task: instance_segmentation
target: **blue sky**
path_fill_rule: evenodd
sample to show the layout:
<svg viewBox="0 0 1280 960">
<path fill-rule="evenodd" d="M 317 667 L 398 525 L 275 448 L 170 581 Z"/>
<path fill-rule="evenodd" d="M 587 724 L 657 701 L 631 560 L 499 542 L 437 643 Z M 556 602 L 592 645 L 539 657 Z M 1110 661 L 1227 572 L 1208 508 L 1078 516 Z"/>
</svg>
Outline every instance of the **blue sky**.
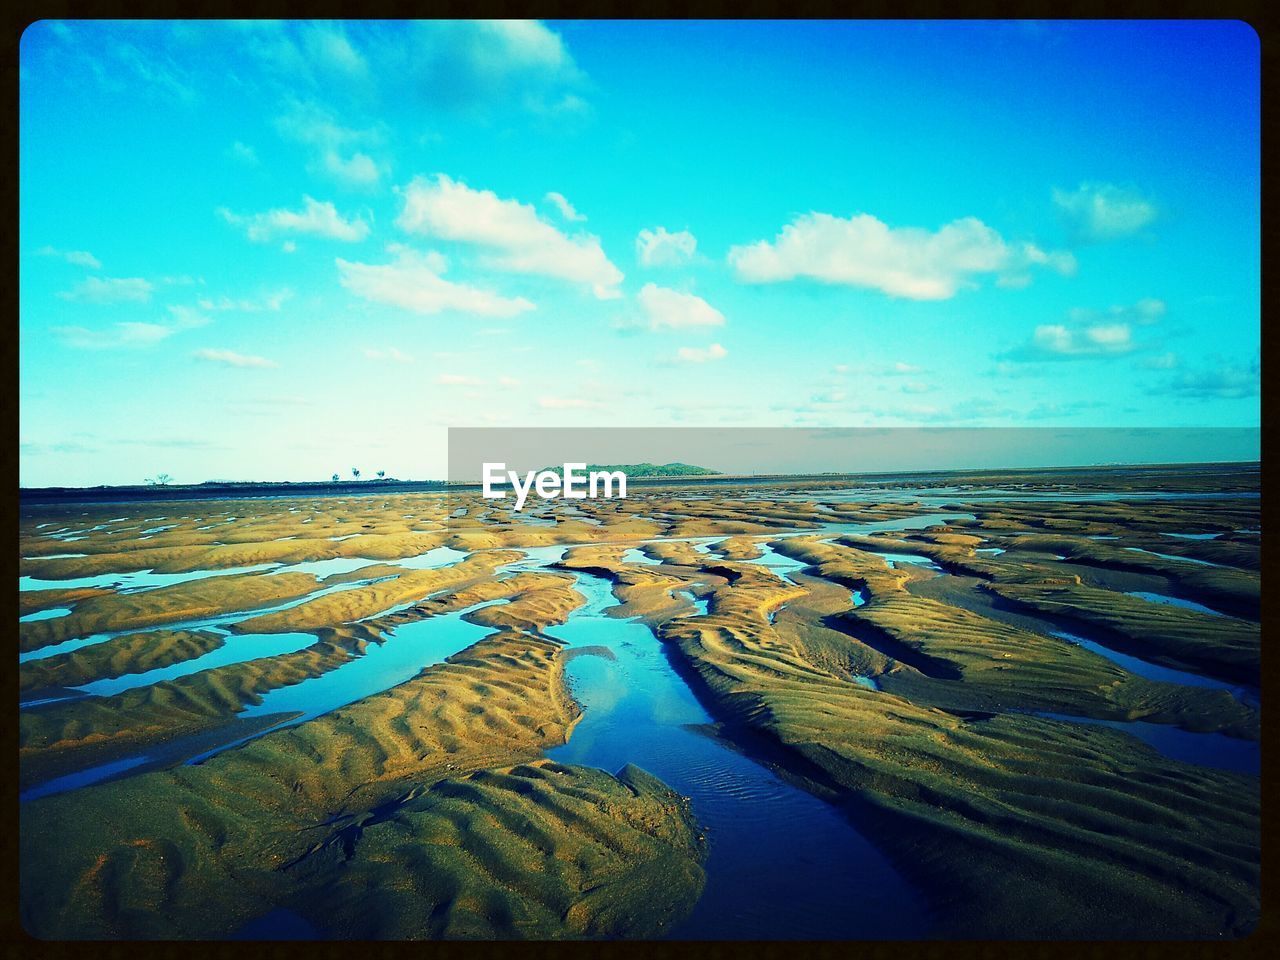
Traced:
<svg viewBox="0 0 1280 960">
<path fill-rule="evenodd" d="M 1260 412 L 1259 45 L 1253 30 L 1239 23 L 101 23 L 40 21 L 23 34 L 20 73 L 20 465 L 23 485 L 138 482 L 161 471 L 179 479 L 320 479 L 356 467 L 407 478 L 444 475 L 447 426 L 1257 426 Z"/>
</svg>

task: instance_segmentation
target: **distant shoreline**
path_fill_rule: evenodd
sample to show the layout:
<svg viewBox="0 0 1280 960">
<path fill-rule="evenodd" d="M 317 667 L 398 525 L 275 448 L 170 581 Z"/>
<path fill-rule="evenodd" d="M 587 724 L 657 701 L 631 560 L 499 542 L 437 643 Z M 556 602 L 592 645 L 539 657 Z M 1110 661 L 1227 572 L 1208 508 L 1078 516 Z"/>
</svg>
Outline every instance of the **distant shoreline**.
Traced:
<svg viewBox="0 0 1280 960">
<path fill-rule="evenodd" d="M 256 499 L 375 495 L 479 490 L 481 483 L 440 480 L 373 480 L 357 481 L 254 481 L 181 485 L 106 485 L 94 487 L 47 487 L 19 489 L 19 504 L 121 503 L 199 500 Z M 1195 469 L 1260 467 L 1260 461 L 1231 461 L 1227 462 L 1077 465 L 1056 467 L 980 468 L 937 470 L 889 471 L 856 473 L 838 472 L 791 474 L 732 474 L 628 477 L 632 485 L 651 487 L 672 486 L 715 486 L 825 482 L 847 484 L 862 481 L 881 486 L 916 486 L 925 481 L 987 476 L 1033 478 L 1062 473 L 1126 474 L 1161 471 L 1181 472 Z"/>
</svg>

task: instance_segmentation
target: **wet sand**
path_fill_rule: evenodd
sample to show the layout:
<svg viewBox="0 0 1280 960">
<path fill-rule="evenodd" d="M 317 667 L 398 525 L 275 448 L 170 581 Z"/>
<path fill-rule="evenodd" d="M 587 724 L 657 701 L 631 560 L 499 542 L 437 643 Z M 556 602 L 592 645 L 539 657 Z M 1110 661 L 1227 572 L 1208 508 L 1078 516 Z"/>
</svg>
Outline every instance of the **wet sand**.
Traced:
<svg viewBox="0 0 1280 960">
<path fill-rule="evenodd" d="M 471 494 L 376 493 L 322 498 L 27 507 L 21 516 L 22 596 L 19 636 L 20 723 L 24 922 L 43 936 L 225 937 L 287 919 L 293 929 L 330 937 L 622 937 L 743 936 L 1220 937 L 1246 933 L 1258 912 L 1259 791 L 1247 757 L 1259 734 L 1259 508 L 1234 469 L 971 476 L 927 487 L 786 486 L 644 489 L 628 501 L 553 505 L 533 524 Z M 762 897 L 734 896 L 732 876 L 753 871 L 767 849 L 847 902 L 863 896 L 863 922 L 832 928 L 802 896 L 770 915 Z M 895 911 L 822 862 L 822 848 L 840 847 L 910 910 Z M 1226 738 L 1234 769 L 1216 769 L 1198 738 Z M 670 665 L 652 690 L 637 650 Z M 805 838 L 784 839 L 790 822 L 823 823 Z M 682 704 L 675 725 L 652 713 L 654 703 Z M 754 839 L 725 828 L 738 820 L 757 824 Z"/>
</svg>

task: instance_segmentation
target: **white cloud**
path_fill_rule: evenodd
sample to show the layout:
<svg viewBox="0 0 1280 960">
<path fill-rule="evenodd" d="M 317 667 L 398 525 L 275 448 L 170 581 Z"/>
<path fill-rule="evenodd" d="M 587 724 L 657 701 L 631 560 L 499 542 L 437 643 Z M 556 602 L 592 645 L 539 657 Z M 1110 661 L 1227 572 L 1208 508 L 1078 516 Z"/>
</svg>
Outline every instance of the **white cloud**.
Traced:
<svg viewBox="0 0 1280 960">
<path fill-rule="evenodd" d="M 379 125 L 365 130 L 342 125 L 331 112 L 313 102 L 291 99 L 287 111 L 275 120 L 277 131 L 284 137 L 312 148 L 312 158 L 308 165 L 309 172 L 326 174 L 350 186 L 367 187 L 377 184 L 384 170 L 367 152 L 356 148 L 382 143 L 385 138 L 384 128 Z"/>
<path fill-rule="evenodd" d="M 705 348 L 682 347 L 677 350 L 675 358 L 677 362 L 686 363 L 704 363 L 724 359 L 728 352 L 720 343 L 714 343 Z"/>
<path fill-rule="evenodd" d="M 583 79 L 558 33 L 534 21 L 429 20 L 405 22 L 396 30 L 350 29 L 341 24 L 255 21 L 227 26 L 238 32 L 237 43 L 293 89 L 306 85 L 318 90 L 340 89 L 349 97 L 373 94 L 372 100 L 477 112 L 490 108 L 520 107 L 546 114 L 582 109 L 582 99 L 572 92 Z"/>
<path fill-rule="evenodd" d="M 1188 371 L 1175 377 L 1162 388 L 1156 388 L 1149 391 L 1156 394 L 1168 393 L 1192 399 L 1242 399 L 1254 397 L 1260 392 L 1260 363 L 1256 360 L 1246 365 L 1227 365 L 1196 371 Z"/>
<path fill-rule="evenodd" d="M 281 136 L 294 141 L 319 148 L 330 148 L 377 139 L 381 136 L 376 129 L 361 129 L 345 126 L 330 111 L 311 101 L 290 98 L 285 113 L 276 118 L 275 125 L 277 131 Z"/>
<path fill-rule="evenodd" d="M 1045 267 L 1053 270 L 1063 276 L 1074 276 L 1079 266 L 1074 255 L 1068 251 L 1045 251 L 1033 243 L 1023 243 L 1017 249 L 1007 270 L 997 278 L 997 286 L 1019 289 L 1028 286 L 1032 280 L 1029 267 Z"/>
<path fill-rule="evenodd" d="M 1046 266 L 1065 276 L 1074 275 L 1078 265 L 1075 257 L 1070 251 L 1045 251 L 1033 243 L 1024 243 L 1021 248 L 1023 257 L 1028 264 Z"/>
<path fill-rule="evenodd" d="M 440 275 L 447 269 L 447 260 L 437 253 L 421 254 L 403 247 L 392 246 L 396 259 L 392 264 L 378 265 L 350 262 L 340 258 L 336 260 L 342 285 L 354 294 L 370 301 L 388 304 L 424 314 L 433 314 L 448 310 L 494 317 L 510 317 L 535 308 L 534 304 L 523 298 L 507 298 L 491 291 L 446 280 Z"/>
<path fill-rule="evenodd" d="M 60 338 L 65 345 L 80 349 L 99 350 L 149 346 L 159 342 L 176 332 L 179 327 L 143 322 L 125 322 L 115 324 L 107 331 L 94 331 L 81 326 L 64 326 L 52 328 L 52 332 Z"/>
<path fill-rule="evenodd" d="M 1126 323 L 1095 324 L 1083 327 L 1072 327 L 1062 324 L 1044 324 L 1036 327 L 1030 346 L 1029 356 L 1033 357 L 1037 354 L 1046 359 L 1054 358 L 1093 357 L 1115 355 L 1131 352 L 1135 347 L 1130 326 Z"/>
<path fill-rule="evenodd" d="M 1028 266 L 1048 266 L 1063 271 L 1074 269 L 1074 261 L 1065 255 L 1047 254 L 1030 244 L 1010 245 L 995 230 L 973 217 L 956 220 L 935 231 L 913 227 L 893 228 L 868 213 L 844 219 L 823 213 L 809 213 L 796 218 L 773 240 L 730 248 L 729 261 L 743 282 L 772 283 L 803 277 L 830 283 L 875 289 L 890 295 L 918 300 L 951 299 L 959 289 L 976 286 L 973 278 L 985 274 L 1001 275 L 1025 271 Z"/>
<path fill-rule="evenodd" d="M 1179 362 L 1179 358 L 1174 352 L 1167 352 L 1162 354 L 1157 355 L 1146 358 L 1142 361 L 1141 366 L 1147 369 L 1160 369 L 1164 370 L 1177 368 Z"/>
<path fill-rule="evenodd" d="M 369 186 L 377 183 L 381 175 L 381 169 L 369 155 L 359 151 L 344 159 L 336 150 L 328 150 L 323 157 L 323 167 L 325 171 L 337 178 L 350 184 L 361 186 Z"/>
<path fill-rule="evenodd" d="M 68 263 L 93 269 L 98 269 L 102 266 L 99 260 L 90 253 L 86 251 L 67 251 L 64 256 Z"/>
<path fill-rule="evenodd" d="M 60 250 L 51 246 L 45 246 L 36 251 L 38 255 L 62 259 L 73 265 L 94 269 L 100 269 L 102 264 L 94 255 L 87 251 L 68 251 Z"/>
<path fill-rule="evenodd" d="M 583 79 L 559 35 L 538 21 L 495 20 L 491 21 L 428 21 L 417 24 L 403 65 L 406 77 L 432 104 L 469 111 L 512 102 L 539 113 L 561 113 L 581 110 L 585 104 L 570 89 Z"/>
<path fill-rule="evenodd" d="M 1129 324 L 1116 324 L 1094 325 L 1084 329 L 1084 338 L 1089 342 L 1107 350 L 1128 350 L 1132 345 L 1132 339 Z"/>
<path fill-rule="evenodd" d="M 234 45 L 255 57 L 278 82 L 291 90 L 308 88 L 330 94 L 340 91 L 343 98 L 367 108 L 394 102 L 437 113 L 444 108 L 480 114 L 521 108 L 556 118 L 587 108 L 577 92 L 585 79 L 558 33 L 537 21 L 421 20 L 397 24 L 398 29 L 383 29 L 375 24 L 358 27 L 335 23 L 249 21 L 229 23 L 223 28 L 235 32 Z"/>
<path fill-rule="evenodd" d="M 66 300 L 105 304 L 128 302 L 147 302 L 150 298 L 154 286 L 148 281 L 141 278 L 110 278 L 88 277 L 69 291 L 61 291 L 58 296 Z"/>
<path fill-rule="evenodd" d="M 230 157 L 247 165 L 254 166 L 258 165 L 259 161 L 257 154 L 253 147 L 240 141 L 235 141 L 228 149 L 227 153 Z"/>
<path fill-rule="evenodd" d="M 339 73 L 351 76 L 359 76 L 367 73 L 368 67 L 363 56 L 354 48 L 340 24 L 326 23 L 309 23 L 302 28 L 302 37 L 310 62 L 319 63 Z"/>
<path fill-rule="evenodd" d="M 52 63 L 68 84 L 79 86 L 90 78 L 108 93 L 134 99 L 141 97 L 156 99 L 170 97 L 189 108 L 200 100 L 194 76 L 189 69 L 189 58 L 178 57 L 169 41 L 174 32 L 161 29 L 162 24 L 157 24 L 149 31 L 143 47 L 127 41 L 127 34 L 117 33 L 105 36 L 102 22 L 78 21 L 50 27 L 50 31 L 63 45 L 59 60 Z"/>
<path fill-rule="evenodd" d="M 810 399 L 810 404 L 818 406 L 827 406 L 843 404 L 848 400 L 848 395 L 846 391 L 833 389 L 820 393 L 812 395 Z"/>
<path fill-rule="evenodd" d="M 499 376 L 498 381 L 499 385 L 505 388 L 514 388 L 522 385 L 522 381 L 516 378 L 513 378 L 509 376 Z"/>
<path fill-rule="evenodd" d="M 583 233 L 570 237 L 540 218 L 532 205 L 501 199 L 493 191 L 473 189 L 441 173 L 432 179 L 417 177 L 403 191 L 404 207 L 396 223 L 408 232 L 473 244 L 488 249 L 484 261 L 495 269 L 553 277 L 589 286 L 600 299 L 618 297 L 623 274 L 605 255 L 596 236 Z"/>
<path fill-rule="evenodd" d="M 1063 402 L 1052 401 L 1039 403 L 1022 414 L 1025 419 L 1032 420 L 1057 420 L 1076 416 L 1087 411 L 1103 409 L 1107 405 L 1101 401 L 1091 400 L 1076 400 Z"/>
<path fill-rule="evenodd" d="M 996 286 L 1006 289 L 1023 289 L 1029 286 L 1032 282 L 1032 278 L 1030 274 L 1025 272 L 1015 272 L 1002 274 L 996 278 Z"/>
<path fill-rule="evenodd" d="M 573 222 L 587 221 L 587 217 L 583 214 L 579 213 L 561 193 L 552 191 L 545 194 L 545 200 L 553 205 L 565 220 Z"/>
<path fill-rule="evenodd" d="M 557 410 L 582 409 L 600 409 L 604 406 L 600 401 L 582 398 L 574 398 L 551 396 L 542 396 L 537 401 L 539 408 Z"/>
<path fill-rule="evenodd" d="M 1096 310 L 1088 308 L 1073 308 L 1067 316 L 1076 324 L 1112 322 L 1124 322 L 1147 326 L 1159 322 L 1167 312 L 1167 306 L 1163 301 L 1152 298 L 1145 298 L 1132 305 L 1114 305 L 1104 310 Z"/>
<path fill-rule="evenodd" d="M 658 286 L 648 282 L 639 291 L 638 300 L 651 329 L 671 328 L 676 329 L 699 327 L 721 326 L 726 322 L 723 314 L 698 296 Z"/>
<path fill-rule="evenodd" d="M 199 299 L 196 304 L 201 310 L 216 312 L 235 311 L 244 312 L 279 311 L 284 303 L 293 297 L 293 291 L 287 287 L 264 294 L 257 298 L 243 298 L 235 299 L 224 296 L 215 298 L 205 297 Z"/>
<path fill-rule="evenodd" d="M 1075 190 L 1070 192 L 1055 188 L 1052 193 L 1053 201 L 1068 221 L 1078 239 L 1090 241 L 1104 241 L 1131 235 L 1140 231 L 1156 220 L 1159 212 L 1154 204 L 1135 190 L 1104 183 L 1083 183 Z"/>
<path fill-rule="evenodd" d="M 979 397 L 965 400 L 948 407 L 933 405 L 909 405 L 894 411 L 890 416 L 902 426 L 928 424 L 989 422 L 994 419 L 1008 417 L 1012 412 L 1008 408 L 1002 407 L 989 398 Z"/>
<path fill-rule="evenodd" d="M 1167 306 L 1163 301 L 1152 298 L 1145 298 L 1137 302 L 1133 309 L 1139 318 L 1140 322 L 1154 322 L 1164 316 L 1167 311 Z"/>
<path fill-rule="evenodd" d="M 194 352 L 193 356 L 198 359 L 223 365 L 239 368 L 273 368 L 277 366 L 275 362 L 260 356 L 243 354 L 225 349 L 204 348 Z"/>
<path fill-rule="evenodd" d="M 169 304 L 166 308 L 175 321 L 175 329 L 190 329 L 204 326 L 211 322 L 210 318 L 198 309 L 179 304 Z"/>
<path fill-rule="evenodd" d="M 386 361 L 400 363 L 413 363 L 415 358 L 394 347 L 384 349 L 372 348 L 365 348 L 363 352 L 366 358 L 377 361 Z"/>
<path fill-rule="evenodd" d="M 478 60 L 484 69 L 510 70 L 528 66 L 557 69 L 571 62 L 560 36 L 540 22 L 529 20 L 498 20 L 477 22 L 472 25 L 477 34 L 491 43 L 493 48 Z M 500 54 L 505 63 L 492 63 L 493 54 Z"/>
<path fill-rule="evenodd" d="M 1168 311 L 1164 302 L 1153 298 L 1145 298 L 1131 305 L 1114 305 L 1106 309 L 1074 308 L 1068 311 L 1064 322 L 1037 325 L 1030 339 L 1019 346 L 995 355 L 997 374 L 1011 376 L 1022 375 L 1016 364 L 1030 362 L 1103 359 L 1138 353 L 1149 355 L 1162 347 L 1165 339 L 1154 327 Z M 1167 352 L 1163 357 L 1151 357 L 1142 363 L 1144 367 L 1162 369 L 1174 365 L 1177 358 Z"/>
<path fill-rule="evenodd" d="M 230 224 L 245 227 L 248 238 L 255 242 L 265 242 L 278 233 L 297 233 L 314 235 L 349 242 L 357 242 L 367 237 L 370 228 L 363 218 L 344 219 L 337 211 L 332 202 L 322 202 L 304 195 L 302 209 L 297 211 L 281 209 L 245 216 L 236 214 L 225 208 L 219 208 L 218 213 Z"/>
<path fill-rule="evenodd" d="M 342 84 L 348 88 L 354 83 L 365 80 L 369 71 L 365 56 L 348 37 L 346 25 L 334 22 L 314 22 L 251 20 L 224 22 L 223 28 L 233 32 L 236 47 L 256 58 L 262 66 L 279 75 L 280 79 L 293 88 L 303 84 L 320 87 Z"/>
<path fill-rule="evenodd" d="M 443 385 L 460 386 L 483 386 L 483 381 L 473 377 L 462 375 L 443 373 L 437 376 L 436 382 Z"/>
<path fill-rule="evenodd" d="M 908 375 L 920 372 L 923 369 L 919 366 L 899 361 L 893 364 L 887 373 L 897 376 L 904 375 Z"/>
<path fill-rule="evenodd" d="M 636 240 L 637 258 L 642 265 L 647 267 L 680 265 L 693 259 L 696 249 L 696 239 L 692 233 L 686 230 L 671 232 L 660 226 L 652 230 L 643 228 L 638 234 Z"/>
<path fill-rule="evenodd" d="M 929 384 L 921 381 L 908 381 L 902 385 L 902 392 L 913 394 L 917 394 L 929 392 L 932 388 Z"/>
</svg>

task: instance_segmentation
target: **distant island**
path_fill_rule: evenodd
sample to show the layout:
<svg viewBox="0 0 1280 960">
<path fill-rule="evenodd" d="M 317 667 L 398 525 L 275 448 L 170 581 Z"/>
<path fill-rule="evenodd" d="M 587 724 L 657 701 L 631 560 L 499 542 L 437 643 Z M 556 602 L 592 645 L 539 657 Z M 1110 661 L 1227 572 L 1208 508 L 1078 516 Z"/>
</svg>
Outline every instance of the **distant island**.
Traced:
<svg viewBox="0 0 1280 960">
<path fill-rule="evenodd" d="M 1184 464 L 1164 463 L 1123 465 L 1117 464 L 1003 468 L 880 471 L 815 471 L 795 473 L 724 473 L 704 467 L 676 462 L 658 465 L 652 463 L 589 465 L 587 471 L 625 471 L 629 480 L 652 486 L 687 484 L 696 487 L 720 487 L 736 485 L 820 482 L 830 487 L 859 483 L 880 488 L 938 486 L 961 487 L 999 483 L 1050 489 L 1063 483 L 1079 484 L 1081 473 L 1113 478 L 1120 473 L 1143 490 L 1184 490 L 1186 471 L 1200 472 L 1209 467 L 1227 468 L 1234 481 L 1225 490 L 1256 496 L 1258 461 Z M 160 483 L 82 487 L 19 487 L 19 500 L 24 504 L 116 503 L 150 501 L 242 499 L 405 493 L 438 493 L 479 488 L 479 482 L 456 480 L 404 480 L 388 477 L 361 480 L 295 481 L 256 481 L 210 480 L 192 484 Z"/>
<path fill-rule="evenodd" d="M 439 480 L 401 480 L 389 477 L 358 479 L 342 479 L 336 474 L 329 481 L 258 481 L 208 480 L 191 484 L 173 483 L 166 474 L 161 482 L 127 485 L 103 485 L 81 488 L 65 487 L 19 488 L 20 501 L 50 503 L 236 499 L 243 498 L 369 494 L 375 490 L 381 493 L 439 492 L 476 486 L 470 482 Z M 669 478 L 720 478 L 721 472 L 704 467 L 675 462 L 664 464 L 641 463 L 633 464 L 589 465 L 588 470 L 624 471 L 630 480 L 659 480 Z"/>
</svg>

